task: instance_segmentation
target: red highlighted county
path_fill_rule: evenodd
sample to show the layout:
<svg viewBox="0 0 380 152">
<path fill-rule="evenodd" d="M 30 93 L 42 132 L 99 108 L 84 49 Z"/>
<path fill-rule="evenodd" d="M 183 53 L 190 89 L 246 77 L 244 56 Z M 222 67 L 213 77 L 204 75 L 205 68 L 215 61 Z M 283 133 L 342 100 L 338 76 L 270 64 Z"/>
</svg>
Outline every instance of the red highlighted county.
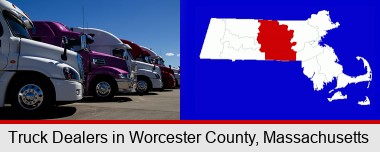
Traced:
<svg viewBox="0 0 380 152">
<path fill-rule="evenodd" d="M 288 26 L 286 25 L 280 25 L 278 21 L 266 20 L 259 20 L 260 25 L 259 27 L 259 31 L 257 39 L 258 43 L 262 45 L 261 46 L 260 51 L 264 53 L 265 53 L 265 60 L 269 60 L 290 61 L 295 61 L 296 59 L 296 52 L 291 48 L 296 45 L 296 42 L 291 43 L 291 41 L 293 37 L 294 30 L 288 30 Z"/>
</svg>

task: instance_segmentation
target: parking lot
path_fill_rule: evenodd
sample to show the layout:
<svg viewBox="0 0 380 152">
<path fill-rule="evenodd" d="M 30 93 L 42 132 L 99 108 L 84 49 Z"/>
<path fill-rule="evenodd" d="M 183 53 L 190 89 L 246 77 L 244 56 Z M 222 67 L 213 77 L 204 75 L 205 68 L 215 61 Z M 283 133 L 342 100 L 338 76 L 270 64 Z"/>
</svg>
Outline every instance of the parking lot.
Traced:
<svg viewBox="0 0 380 152">
<path fill-rule="evenodd" d="M 8 106 L 0 108 L 0 119 L 47 119 L 70 120 L 174 120 L 180 118 L 180 89 L 171 89 L 173 90 L 155 91 L 143 96 L 135 94 L 122 95 L 116 96 L 112 101 L 99 101 L 93 98 L 89 97 L 84 98 L 82 101 L 70 104 L 58 106 L 53 109 L 51 113 L 38 115 L 23 115 L 16 113 Z"/>
</svg>

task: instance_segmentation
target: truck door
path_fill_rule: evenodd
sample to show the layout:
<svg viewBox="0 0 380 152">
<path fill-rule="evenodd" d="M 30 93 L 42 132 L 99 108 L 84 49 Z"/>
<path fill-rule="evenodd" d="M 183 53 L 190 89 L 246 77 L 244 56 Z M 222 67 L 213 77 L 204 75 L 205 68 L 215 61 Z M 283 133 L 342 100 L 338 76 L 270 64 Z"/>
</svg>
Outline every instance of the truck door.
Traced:
<svg viewBox="0 0 380 152">
<path fill-rule="evenodd" d="M 133 64 L 132 59 L 128 51 L 129 50 L 123 49 L 114 49 L 113 52 L 113 56 L 114 56 L 125 59 L 126 61 L 126 63 L 128 67 L 129 72 L 131 73 L 135 71 L 133 67 L 134 67 Z"/>
<path fill-rule="evenodd" d="M 0 22 L 0 70 L 2 70 L 7 66 L 8 60 L 8 58 L 7 60 L 9 50 L 2 46 L 6 46 L 7 45 L 3 42 L 6 41 L 2 39 L 4 39 L 4 30 L 2 24 L 2 22 Z M 0 20 L 3 21 L 4 21 L 4 20 L 1 14 L 0 16 Z"/>
<path fill-rule="evenodd" d="M 127 50 L 123 53 L 125 53 L 124 55 L 126 59 L 128 67 L 131 73 L 131 78 L 137 80 L 137 66 L 135 62 L 133 62 L 133 59 L 129 49 L 125 49 Z"/>
<path fill-rule="evenodd" d="M 3 17 L 1 14 L 0 17 L 0 22 L 3 27 L 3 34 L 1 37 L 1 47 L 0 45 L 1 51 L 1 55 L 2 64 L 0 68 L 3 69 L 11 70 L 15 70 L 17 69 L 19 54 L 20 56 L 20 43 L 22 38 L 30 39 L 30 36 L 26 28 L 27 28 L 25 23 L 27 21 L 25 17 L 21 17 L 21 18 L 15 15 L 10 12 L 4 10 L 3 12 L 2 10 Z M 32 25 L 33 24 L 29 24 L 28 25 L 31 29 Z"/>
</svg>

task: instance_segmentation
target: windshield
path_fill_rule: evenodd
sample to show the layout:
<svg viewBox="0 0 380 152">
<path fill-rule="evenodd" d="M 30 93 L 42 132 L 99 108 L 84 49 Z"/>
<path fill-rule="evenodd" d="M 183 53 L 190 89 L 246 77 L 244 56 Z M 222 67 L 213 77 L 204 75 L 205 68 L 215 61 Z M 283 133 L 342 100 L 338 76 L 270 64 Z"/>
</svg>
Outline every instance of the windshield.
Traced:
<svg viewBox="0 0 380 152">
<path fill-rule="evenodd" d="M 150 63 L 151 63 L 148 56 L 146 56 L 144 57 L 145 61 L 143 62 Z"/>
<path fill-rule="evenodd" d="M 166 62 L 162 59 L 160 59 L 154 58 L 156 59 L 151 59 L 151 61 L 153 64 L 157 64 L 160 65 L 165 66 L 164 62 Z"/>
<path fill-rule="evenodd" d="M 158 61 L 159 63 L 157 64 L 165 66 L 165 61 L 163 59 L 159 59 Z"/>
<path fill-rule="evenodd" d="M 147 63 L 150 63 L 151 65 L 151 61 L 150 61 L 148 56 L 144 56 L 142 55 L 138 57 L 137 56 L 136 60 L 139 61 Z"/>
<path fill-rule="evenodd" d="M 20 19 L 19 19 L 12 14 L 6 11 L 3 12 L 4 16 L 4 17 L 8 24 L 11 30 L 12 34 L 16 37 L 31 39 L 30 35 L 29 34 L 27 29 L 23 23 L 24 22 Z"/>
</svg>

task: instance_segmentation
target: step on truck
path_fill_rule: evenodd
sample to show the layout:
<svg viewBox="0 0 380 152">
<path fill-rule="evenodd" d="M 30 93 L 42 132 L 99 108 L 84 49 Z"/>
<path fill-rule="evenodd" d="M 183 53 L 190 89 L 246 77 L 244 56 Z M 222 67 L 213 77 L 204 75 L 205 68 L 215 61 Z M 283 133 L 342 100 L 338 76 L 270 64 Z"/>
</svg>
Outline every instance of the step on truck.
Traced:
<svg viewBox="0 0 380 152">
<path fill-rule="evenodd" d="M 150 54 L 149 52 L 144 50 L 141 46 L 128 40 L 122 39 L 121 40 L 122 42 L 131 46 L 132 48 L 132 49 L 131 53 L 135 60 L 148 64 L 152 64 L 150 60 Z M 173 70 L 164 66 L 158 65 L 154 65 L 158 67 L 159 67 L 162 76 L 163 88 L 167 89 L 171 89 L 175 87 L 175 83 L 176 84 Z"/>
<path fill-rule="evenodd" d="M 93 96 L 100 99 L 112 99 L 116 93 L 126 93 L 135 92 L 136 84 L 133 68 L 128 68 L 125 59 L 102 53 L 89 49 L 87 44 L 91 44 L 94 40 L 90 35 L 73 31 L 62 23 L 49 21 L 33 21 L 34 27 L 30 32 L 34 40 L 50 44 L 61 47 L 60 37 L 64 36 L 68 38 L 70 48 L 82 56 L 85 78 L 85 85 L 84 96 Z M 124 54 L 123 50 L 116 50 L 113 53 Z M 82 50 L 80 46 L 83 42 L 87 46 Z M 82 35 L 84 35 L 85 39 L 81 39 Z"/>
<path fill-rule="evenodd" d="M 176 86 L 179 87 L 180 85 L 180 70 L 179 66 L 178 68 L 173 68 L 170 64 L 169 67 L 166 67 L 165 62 L 165 60 L 150 48 L 142 46 L 141 47 L 141 48 L 148 52 L 149 52 L 150 56 L 149 56 L 151 63 L 156 65 L 163 66 L 172 70 L 173 70 L 174 74 L 173 72 L 176 82 Z M 169 72 L 171 72 L 170 70 Z"/>
<path fill-rule="evenodd" d="M 137 84 L 136 91 L 141 94 L 146 94 L 152 89 L 162 89 L 163 85 L 161 78 L 161 70 L 157 67 L 152 64 L 139 61 L 135 60 L 131 54 L 131 45 L 125 44 L 118 38 L 114 35 L 106 31 L 94 28 L 77 28 L 73 28 L 73 31 L 78 32 L 82 31 L 90 35 L 93 35 L 95 41 L 89 47 L 93 49 L 103 53 L 113 55 L 112 50 L 116 48 L 124 46 L 128 46 L 127 54 L 127 58 L 137 66 Z M 133 52 L 133 47 L 132 50 Z"/>
<path fill-rule="evenodd" d="M 1 13 L 0 18 L 0 107 L 6 106 L 4 104 L 10 103 L 12 107 L 19 111 L 28 113 L 43 112 L 47 110 L 58 101 L 74 101 L 81 100 L 83 96 L 82 76 L 83 70 L 81 66 L 81 56 L 75 52 L 68 50 L 67 47 L 62 48 L 32 40 L 27 29 L 33 28 L 33 23 L 25 13 L 13 4 L 4 0 L 0 0 L 0 9 Z M 60 40 L 65 46 L 67 43 L 67 39 L 61 36 Z"/>
</svg>

